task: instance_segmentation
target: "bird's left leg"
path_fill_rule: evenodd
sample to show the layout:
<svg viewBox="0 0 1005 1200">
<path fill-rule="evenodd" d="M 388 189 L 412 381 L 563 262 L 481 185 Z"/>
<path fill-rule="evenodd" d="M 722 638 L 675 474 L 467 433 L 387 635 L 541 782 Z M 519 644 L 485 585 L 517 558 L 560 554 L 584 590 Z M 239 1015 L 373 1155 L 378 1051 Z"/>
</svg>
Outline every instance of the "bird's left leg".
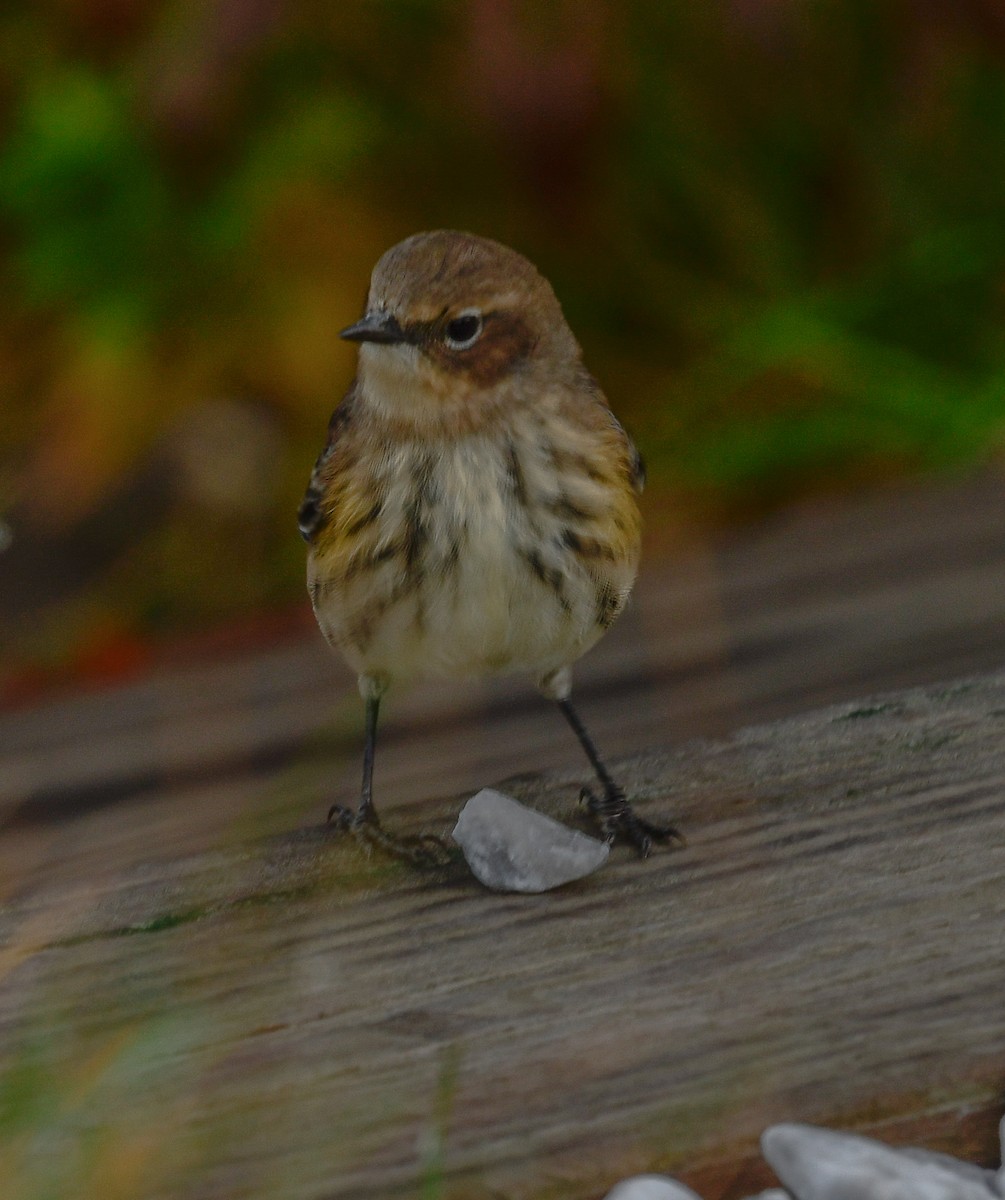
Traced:
<svg viewBox="0 0 1005 1200">
<path fill-rule="evenodd" d="M 395 835 L 384 829 L 378 817 L 372 800 L 372 791 L 377 729 L 381 691 L 370 689 L 365 693 L 366 713 L 366 732 L 363 759 L 363 773 L 359 806 L 355 812 L 339 805 L 333 805 L 328 814 L 329 823 L 334 821 L 339 828 L 348 829 L 364 843 L 378 846 L 394 856 L 422 865 L 441 865 L 450 859 L 450 849 L 444 840 L 434 835 Z"/>
<path fill-rule="evenodd" d="M 601 758 L 590 735 L 567 695 L 556 697 L 556 701 L 584 750 L 604 791 L 600 797 L 588 789 L 584 789 L 582 796 L 591 812 L 598 821 L 605 840 L 612 843 L 619 835 L 628 839 L 636 848 L 642 857 L 648 856 L 654 842 L 675 841 L 682 845 L 686 843 L 683 836 L 673 825 L 657 825 L 637 816 L 631 806 L 622 788 L 615 782 Z"/>
</svg>

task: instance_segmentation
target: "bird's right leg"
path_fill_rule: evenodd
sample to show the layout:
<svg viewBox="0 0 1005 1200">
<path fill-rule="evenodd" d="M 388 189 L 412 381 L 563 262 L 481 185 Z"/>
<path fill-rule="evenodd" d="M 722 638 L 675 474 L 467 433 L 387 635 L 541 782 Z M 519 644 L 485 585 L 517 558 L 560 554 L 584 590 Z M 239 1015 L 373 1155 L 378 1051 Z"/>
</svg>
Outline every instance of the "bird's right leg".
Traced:
<svg viewBox="0 0 1005 1200">
<path fill-rule="evenodd" d="M 372 824 L 379 827 L 379 822 L 372 802 L 372 782 L 375 756 L 376 736 L 380 703 L 380 695 L 371 695 L 366 698 L 366 730 L 363 760 L 363 775 L 359 806 L 355 812 L 341 805 L 336 804 L 331 807 L 328 814 L 328 822 L 334 821 L 338 827 L 358 830 L 365 825 Z"/>
<path fill-rule="evenodd" d="M 359 839 L 369 845 L 375 845 L 396 857 L 422 865 L 443 865 L 451 856 L 450 849 L 444 840 L 434 835 L 395 835 L 384 829 L 377 815 L 373 802 L 372 790 L 380 694 L 366 695 L 366 729 L 363 760 L 363 772 L 359 806 L 355 812 L 339 805 L 332 805 L 327 819 L 343 829 L 348 829 Z"/>
<path fill-rule="evenodd" d="M 372 787 L 380 696 L 367 698 L 366 705 L 366 728 L 363 761 L 363 772 L 360 801 L 354 822 L 357 827 L 367 824 L 371 824 L 379 827 L 379 822 L 373 805 L 372 794 Z"/>
</svg>

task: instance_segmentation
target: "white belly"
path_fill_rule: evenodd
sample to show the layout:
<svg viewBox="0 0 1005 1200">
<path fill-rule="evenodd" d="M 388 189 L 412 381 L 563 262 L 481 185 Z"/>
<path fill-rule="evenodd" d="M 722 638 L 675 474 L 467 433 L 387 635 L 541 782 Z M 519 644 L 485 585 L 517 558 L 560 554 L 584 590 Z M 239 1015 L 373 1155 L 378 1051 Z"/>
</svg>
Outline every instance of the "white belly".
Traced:
<svg viewBox="0 0 1005 1200">
<path fill-rule="evenodd" d="M 320 626 L 361 676 L 391 681 L 426 675 L 457 677 L 526 670 L 538 679 L 573 662 L 597 641 L 605 628 L 597 619 L 598 574 L 562 541 L 568 522 L 534 499 L 554 495 L 554 482 L 544 463 L 535 463 L 532 454 L 524 454 L 525 496 L 518 502 L 499 442 L 471 437 L 437 455 L 420 508 L 416 514 L 415 451 L 395 451 L 388 461 L 388 479 L 377 547 L 387 548 L 387 558 L 314 596 Z M 634 577 L 634 562 L 603 565 L 623 600 Z M 420 548 L 411 554 L 393 552 L 408 525 L 421 527 Z"/>
</svg>

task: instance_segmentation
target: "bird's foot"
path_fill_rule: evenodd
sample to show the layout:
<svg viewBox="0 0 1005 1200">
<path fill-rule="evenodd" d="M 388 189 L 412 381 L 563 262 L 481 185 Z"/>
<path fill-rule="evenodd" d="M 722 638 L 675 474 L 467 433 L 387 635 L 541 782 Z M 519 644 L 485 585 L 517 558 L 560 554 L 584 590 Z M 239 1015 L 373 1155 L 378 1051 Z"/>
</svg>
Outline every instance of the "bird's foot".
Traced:
<svg viewBox="0 0 1005 1200">
<path fill-rule="evenodd" d="M 443 838 L 433 834 L 397 835 L 385 829 L 372 808 L 355 811 L 339 805 L 333 805 L 328 814 L 328 821 L 338 829 L 350 831 L 356 839 L 369 850 L 375 847 L 397 858 L 422 867 L 441 867 L 449 864 L 454 856 L 453 850 Z"/>
<path fill-rule="evenodd" d="M 602 796 L 598 796 L 588 788 L 584 788 L 580 795 L 580 800 L 599 823 L 602 835 L 607 844 L 613 844 L 619 837 L 629 841 L 643 858 L 648 857 L 654 842 L 661 843 L 675 842 L 680 846 L 686 845 L 686 839 L 674 826 L 655 824 L 637 816 L 620 788 L 607 789 Z"/>
</svg>

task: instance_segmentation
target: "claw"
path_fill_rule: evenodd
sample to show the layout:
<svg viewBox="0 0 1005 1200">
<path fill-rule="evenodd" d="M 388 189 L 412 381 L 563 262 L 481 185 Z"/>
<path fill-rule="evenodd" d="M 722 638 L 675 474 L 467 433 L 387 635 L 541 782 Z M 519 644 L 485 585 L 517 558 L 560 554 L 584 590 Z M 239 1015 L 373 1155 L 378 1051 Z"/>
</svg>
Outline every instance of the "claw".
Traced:
<svg viewBox="0 0 1005 1200">
<path fill-rule="evenodd" d="M 400 835 L 389 833 L 377 821 L 364 821 L 353 829 L 354 834 L 370 845 L 376 846 L 391 855 L 421 867 L 439 867 L 447 865 L 453 857 L 451 849 L 444 839 L 432 834 Z"/>
<path fill-rule="evenodd" d="M 396 835 L 385 830 L 372 808 L 361 813 L 336 804 L 329 810 L 328 819 L 337 829 L 351 832 L 356 840 L 368 850 L 376 847 L 395 857 L 423 867 L 438 867 L 448 865 L 455 853 L 445 840 L 434 834 Z"/>
<path fill-rule="evenodd" d="M 588 788 L 582 788 L 580 799 L 599 823 L 603 838 L 609 845 L 614 843 L 618 837 L 623 837 L 633 844 L 642 859 L 649 856 L 654 842 L 664 843 L 673 841 L 682 846 L 687 845 L 684 837 L 673 825 L 657 825 L 637 816 L 621 789 L 613 789 L 599 798 Z"/>
</svg>

